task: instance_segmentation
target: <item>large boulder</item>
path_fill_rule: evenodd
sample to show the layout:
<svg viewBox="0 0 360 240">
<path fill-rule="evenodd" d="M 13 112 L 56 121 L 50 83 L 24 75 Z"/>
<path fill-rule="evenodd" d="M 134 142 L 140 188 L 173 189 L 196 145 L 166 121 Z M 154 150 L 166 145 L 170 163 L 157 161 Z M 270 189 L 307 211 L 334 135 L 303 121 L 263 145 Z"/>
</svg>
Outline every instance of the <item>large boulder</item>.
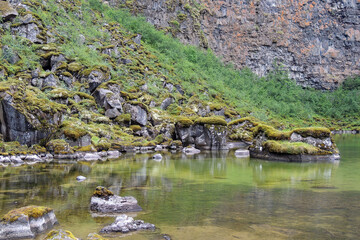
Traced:
<svg viewBox="0 0 360 240">
<path fill-rule="evenodd" d="M 128 103 L 124 105 L 125 114 L 126 113 L 132 114 L 131 115 L 131 121 L 140 125 L 145 126 L 147 125 L 147 121 L 148 115 L 146 110 L 140 105 L 133 105 Z"/>
<path fill-rule="evenodd" d="M 0 240 L 21 239 L 34 238 L 38 234 L 52 228 L 57 222 L 56 217 L 52 209 L 44 207 L 34 206 L 30 206 L 12 210 L 5 215 L 4 215 L 0 222 Z"/>
<path fill-rule="evenodd" d="M 3 100 L 0 105 L 0 118 L 1 132 L 3 136 L 5 141 L 17 141 L 21 144 L 31 145 L 39 143 L 39 141 L 47 136 L 47 132 L 38 130 L 31 124 L 30 124 L 25 116 L 13 107 L 11 101 Z"/>
<path fill-rule="evenodd" d="M 176 138 L 182 141 L 182 145 L 186 146 L 194 144 L 196 148 L 207 150 L 223 150 L 228 149 L 226 144 L 227 130 L 226 123 L 223 119 L 215 117 L 211 117 L 207 118 L 200 118 L 201 120 L 194 123 L 184 124 L 185 120 L 184 119 L 176 124 Z"/>
<path fill-rule="evenodd" d="M 0 1 L 0 17 L 2 20 L 3 21 L 7 21 L 18 16 L 18 12 L 11 6 L 9 2 L 5 1 Z"/>
<path fill-rule="evenodd" d="M 128 216 L 124 214 L 122 214 L 116 218 L 115 222 L 110 225 L 103 228 L 100 232 L 107 233 L 112 232 L 116 232 L 127 233 L 131 231 L 143 230 L 147 229 L 148 230 L 155 230 L 155 225 L 148 223 L 143 222 L 145 221 L 139 220 L 135 220 L 131 217 Z"/>
<path fill-rule="evenodd" d="M 92 197 L 91 198 L 90 209 L 93 211 L 103 213 L 113 213 L 128 212 L 132 212 L 141 211 L 142 209 L 138 204 L 136 199 L 134 197 L 130 196 L 122 197 L 115 195 L 109 190 L 104 187 L 100 186 L 98 186 L 95 191 Z"/>
</svg>

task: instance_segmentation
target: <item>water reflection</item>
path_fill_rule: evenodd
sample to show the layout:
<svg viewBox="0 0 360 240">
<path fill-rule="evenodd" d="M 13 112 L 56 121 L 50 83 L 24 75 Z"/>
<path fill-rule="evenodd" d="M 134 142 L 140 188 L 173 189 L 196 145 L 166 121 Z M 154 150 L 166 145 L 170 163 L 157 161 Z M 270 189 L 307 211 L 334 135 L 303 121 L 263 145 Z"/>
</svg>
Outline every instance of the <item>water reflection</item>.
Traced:
<svg viewBox="0 0 360 240">
<path fill-rule="evenodd" d="M 351 139 L 352 148 L 338 143 L 343 158 L 340 163 L 311 163 L 305 164 L 270 162 L 251 159 L 236 159 L 233 152 L 212 152 L 191 156 L 163 153 L 163 160 L 159 162 L 152 160 L 152 155 L 146 154 L 138 155 L 130 154 L 122 156 L 120 160 L 101 162 L 56 162 L 49 164 L 4 168 L 0 169 L 0 215 L 15 207 L 31 204 L 45 205 L 54 208 L 62 228 L 71 230 L 79 237 L 85 238 L 90 229 L 97 231 L 101 229 L 105 223 L 113 221 L 113 218 L 93 218 L 88 209 L 89 199 L 95 187 L 99 185 L 107 186 L 117 194 L 135 196 L 145 211 L 138 213 L 140 219 L 156 224 L 162 231 L 174 236 L 174 239 L 188 239 L 194 237 L 186 234 L 190 231 L 201 239 L 234 239 L 230 236 L 247 239 L 285 239 L 289 238 L 304 239 L 323 239 L 343 236 L 350 238 L 356 236 L 360 213 L 360 205 L 358 200 L 360 196 L 359 177 L 356 170 L 360 167 L 359 150 L 358 145 Z M 87 177 L 84 182 L 78 183 L 75 178 L 80 175 Z"/>
</svg>

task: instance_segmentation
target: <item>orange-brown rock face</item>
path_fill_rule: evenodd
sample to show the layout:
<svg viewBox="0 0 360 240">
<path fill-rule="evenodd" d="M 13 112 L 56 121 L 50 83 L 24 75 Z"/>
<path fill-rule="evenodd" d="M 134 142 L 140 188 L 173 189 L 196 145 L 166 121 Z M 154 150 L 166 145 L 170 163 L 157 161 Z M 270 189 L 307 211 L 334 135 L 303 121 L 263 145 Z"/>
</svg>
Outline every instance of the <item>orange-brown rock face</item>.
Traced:
<svg viewBox="0 0 360 240">
<path fill-rule="evenodd" d="M 248 67 L 261 76 L 265 75 L 277 64 L 289 72 L 289 76 L 297 81 L 299 85 L 314 87 L 320 89 L 334 89 L 347 77 L 360 74 L 360 0 L 251 0 L 238 1 L 230 0 L 198 0 L 197 2 L 189 0 L 139 0 L 133 2 L 132 9 L 145 15 L 149 22 L 160 28 L 168 30 L 184 42 L 210 48 L 227 62 L 232 62 L 238 68 Z"/>
</svg>

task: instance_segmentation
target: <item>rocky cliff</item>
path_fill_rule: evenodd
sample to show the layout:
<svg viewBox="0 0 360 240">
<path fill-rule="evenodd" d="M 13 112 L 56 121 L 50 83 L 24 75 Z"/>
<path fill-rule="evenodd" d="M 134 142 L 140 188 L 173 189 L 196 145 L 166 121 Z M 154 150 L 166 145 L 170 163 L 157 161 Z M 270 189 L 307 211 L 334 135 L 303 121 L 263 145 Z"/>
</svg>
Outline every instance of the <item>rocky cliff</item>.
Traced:
<svg viewBox="0 0 360 240">
<path fill-rule="evenodd" d="M 348 77 L 360 74 L 360 0 L 328 0 L 324 1 L 314 0 L 256 0 L 240 1 L 226 0 L 222 1 L 204 0 L 158 0 L 154 1 L 146 0 L 133 1 L 117 0 L 111 0 L 107 3 L 114 5 L 121 4 L 131 9 L 135 13 L 140 13 L 146 16 L 147 20 L 159 28 L 171 33 L 183 42 L 201 46 L 205 48 L 209 47 L 226 62 L 230 62 L 239 68 L 248 67 L 261 76 L 265 75 L 276 66 L 288 71 L 290 77 L 296 80 L 298 84 L 319 89 L 334 89 Z"/>
</svg>

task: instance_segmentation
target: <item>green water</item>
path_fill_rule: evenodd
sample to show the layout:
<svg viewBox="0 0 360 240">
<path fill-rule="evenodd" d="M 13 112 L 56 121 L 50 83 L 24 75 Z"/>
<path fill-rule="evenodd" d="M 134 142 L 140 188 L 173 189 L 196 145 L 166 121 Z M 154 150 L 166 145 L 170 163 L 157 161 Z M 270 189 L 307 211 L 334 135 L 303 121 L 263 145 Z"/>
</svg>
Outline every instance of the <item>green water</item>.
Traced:
<svg viewBox="0 0 360 240">
<path fill-rule="evenodd" d="M 100 185 L 107 186 L 117 194 L 124 196 L 131 195 L 137 198 L 144 211 L 130 215 L 156 225 L 158 229 L 153 232 L 142 232 L 125 235 L 117 234 L 109 236 L 115 239 L 161 239 L 161 234 L 168 234 L 174 239 L 360 239 L 360 173 L 360 136 L 348 136 L 344 135 L 335 137 L 342 156 L 341 162 L 325 163 L 311 163 L 305 164 L 270 162 L 251 159 L 244 160 L 235 158 L 233 153 L 214 153 L 189 157 L 167 154 L 161 163 L 151 160 L 151 155 L 128 155 L 118 160 L 89 163 L 66 162 L 17 167 L 0 168 L 0 215 L 14 208 L 32 204 L 48 206 L 53 208 L 60 224 L 56 228 L 70 230 L 76 237 L 85 238 L 89 233 L 97 232 L 104 226 L 113 221 L 115 217 L 100 217 L 92 214 L 89 210 L 90 196 L 96 186 Z M 86 176 L 88 180 L 79 183 L 75 180 L 78 175 Z"/>
</svg>

